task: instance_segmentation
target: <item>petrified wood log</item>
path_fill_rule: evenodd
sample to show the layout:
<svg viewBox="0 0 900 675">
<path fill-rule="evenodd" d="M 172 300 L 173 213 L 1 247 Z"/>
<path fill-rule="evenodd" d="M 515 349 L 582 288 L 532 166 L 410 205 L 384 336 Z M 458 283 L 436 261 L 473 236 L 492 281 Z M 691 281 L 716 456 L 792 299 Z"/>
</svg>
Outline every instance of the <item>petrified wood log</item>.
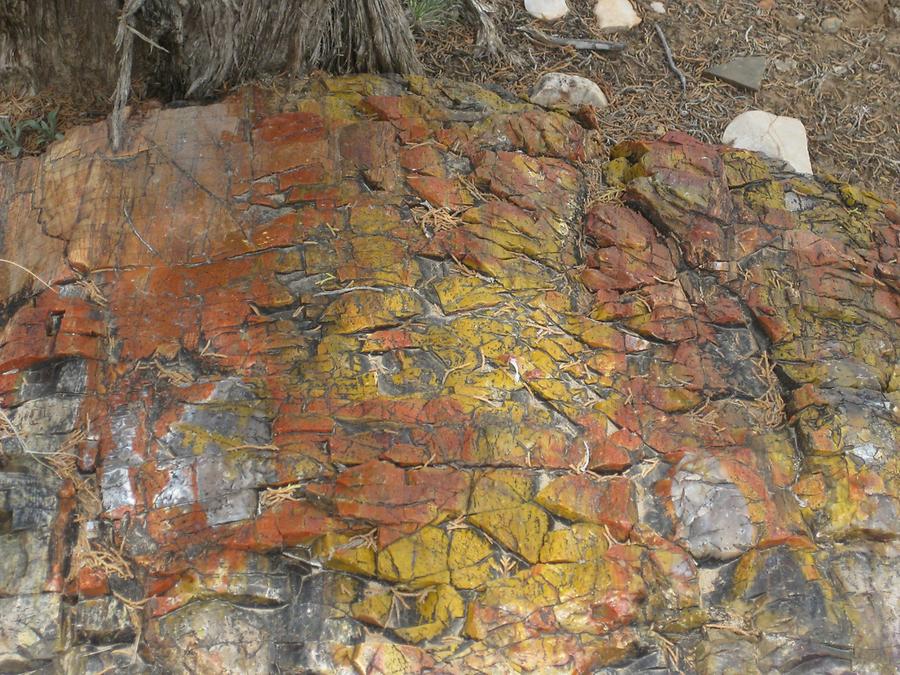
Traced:
<svg viewBox="0 0 900 675">
<path fill-rule="evenodd" d="M 894 205 L 853 187 L 785 173 L 754 155 L 675 136 L 614 148 L 599 192 L 591 165 L 601 154 L 595 138 L 567 117 L 457 83 L 358 77 L 312 81 L 303 94 L 281 99 L 250 89 L 209 107 L 150 111 L 130 121 L 127 148 L 113 154 L 103 124 L 75 130 L 43 156 L 0 165 L 0 257 L 22 267 L 0 263 L 3 464 L 0 480 L 0 669 L 82 672 L 635 673 L 669 668 L 689 672 L 888 672 L 900 659 L 898 552 L 898 214 Z"/>
</svg>

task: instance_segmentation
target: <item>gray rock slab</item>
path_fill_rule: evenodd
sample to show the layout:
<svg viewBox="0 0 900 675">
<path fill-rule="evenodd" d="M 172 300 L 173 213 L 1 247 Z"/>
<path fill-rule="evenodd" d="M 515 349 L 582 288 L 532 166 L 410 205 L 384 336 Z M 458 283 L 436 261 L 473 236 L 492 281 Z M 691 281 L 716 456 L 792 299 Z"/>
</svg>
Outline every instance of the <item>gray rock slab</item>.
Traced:
<svg viewBox="0 0 900 675">
<path fill-rule="evenodd" d="M 60 607 L 61 595 L 54 593 L 40 593 L 6 598 L 0 598 L 0 672 L 26 672 L 30 670 L 45 672 L 46 662 L 52 659 L 61 648 L 59 629 Z"/>
<path fill-rule="evenodd" d="M 49 532 L 45 530 L 41 531 L 23 530 L 0 535 L 0 595 L 4 596 L 39 593 L 46 582 L 49 572 Z"/>
<path fill-rule="evenodd" d="M 719 79 L 736 86 L 756 91 L 760 90 L 766 67 L 766 56 L 751 56 L 749 57 L 738 57 L 727 62 L 712 66 L 704 71 L 705 75 Z"/>
</svg>

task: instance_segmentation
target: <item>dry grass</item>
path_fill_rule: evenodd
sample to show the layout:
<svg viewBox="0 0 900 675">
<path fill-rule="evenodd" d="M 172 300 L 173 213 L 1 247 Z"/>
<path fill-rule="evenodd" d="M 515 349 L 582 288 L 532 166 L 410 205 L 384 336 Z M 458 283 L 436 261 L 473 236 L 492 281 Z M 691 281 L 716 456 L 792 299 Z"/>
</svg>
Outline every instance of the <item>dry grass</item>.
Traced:
<svg viewBox="0 0 900 675">
<path fill-rule="evenodd" d="M 593 160 L 586 163 L 580 167 L 584 175 L 587 188 L 586 205 L 586 211 L 590 211 L 594 206 L 602 204 L 608 204 L 623 205 L 624 187 L 607 185 L 604 178 L 602 169 L 603 161 Z"/>
<path fill-rule="evenodd" d="M 698 424 L 706 426 L 719 433 L 725 432 L 725 428 L 718 423 L 719 419 L 719 414 L 717 409 L 710 406 L 712 400 L 707 398 L 703 405 L 688 413 L 688 417 Z"/>
<path fill-rule="evenodd" d="M 84 476 L 77 470 L 78 448 L 86 441 L 89 430 L 77 429 L 68 435 L 58 450 L 43 457 L 46 462 L 62 480 L 71 481 L 74 488 L 80 514 L 84 517 L 90 519 L 95 518 L 102 512 L 102 502 L 99 494 L 94 476 Z"/>
<path fill-rule="evenodd" d="M 76 285 L 82 288 L 85 292 L 89 300 L 101 307 L 107 307 L 109 302 L 94 280 L 86 276 L 77 281 Z"/>
<path fill-rule="evenodd" d="M 28 447 L 7 413 L 0 407 L 0 440 L 14 438 L 20 446 L 23 452 L 29 453 Z"/>
<path fill-rule="evenodd" d="M 154 358 L 152 361 L 138 366 L 139 369 L 144 370 L 151 369 L 155 371 L 158 378 L 167 381 L 176 386 L 182 386 L 193 383 L 195 378 L 191 373 L 179 367 L 171 367 Z"/>
<path fill-rule="evenodd" d="M 268 488 L 261 493 L 259 499 L 259 505 L 260 511 L 268 510 L 273 508 L 278 505 L 288 501 L 301 501 L 301 497 L 296 494 L 297 490 L 303 487 L 303 483 L 296 482 L 276 487 Z"/>
<path fill-rule="evenodd" d="M 428 239 L 438 233 L 454 229 L 460 225 L 460 213 L 445 207 L 434 207 L 430 203 L 426 202 L 421 205 L 414 207 L 411 210 L 414 219 Z"/>
<path fill-rule="evenodd" d="M 378 550 L 377 539 L 378 528 L 373 528 L 365 533 L 353 536 L 344 544 L 338 546 L 336 550 L 348 550 L 362 546 L 370 550 L 374 551 Z"/>
<path fill-rule="evenodd" d="M 64 134 L 68 130 L 74 127 L 95 122 L 104 117 L 109 111 L 109 104 L 105 98 L 89 92 L 76 92 L 73 88 L 69 90 L 54 90 L 26 96 L 9 93 L 0 93 L 0 117 L 7 117 L 13 122 L 31 119 L 39 119 L 51 111 L 58 110 L 58 131 Z M 33 134 L 23 136 L 25 153 L 34 154 L 43 151 L 37 136 Z"/>
<path fill-rule="evenodd" d="M 775 365 L 769 359 L 767 352 L 763 352 L 754 364 L 757 374 L 767 386 L 765 393 L 754 402 L 750 409 L 756 420 L 769 428 L 776 428 L 782 426 L 785 422 L 785 404 L 780 392 L 780 384 L 775 373 Z"/>
<path fill-rule="evenodd" d="M 105 546 L 97 541 L 90 541 L 87 529 L 87 521 L 80 516 L 76 516 L 79 527 L 75 544 L 72 550 L 72 562 L 69 574 L 69 580 L 74 579 L 82 568 L 92 568 L 101 570 L 108 575 L 116 575 L 124 579 L 132 579 L 134 575 L 130 565 L 123 555 L 121 551 L 111 547 Z"/>
<path fill-rule="evenodd" d="M 492 193 L 484 193 L 476 184 L 472 176 L 461 175 L 457 175 L 456 178 L 477 202 L 497 201 L 499 198 Z"/>
<path fill-rule="evenodd" d="M 393 586 L 390 590 L 392 595 L 391 605 L 386 622 L 386 626 L 398 626 L 400 623 L 401 612 L 410 608 L 410 600 L 414 603 L 424 598 L 431 590 L 427 588 L 417 591 L 407 591 Z"/>
</svg>

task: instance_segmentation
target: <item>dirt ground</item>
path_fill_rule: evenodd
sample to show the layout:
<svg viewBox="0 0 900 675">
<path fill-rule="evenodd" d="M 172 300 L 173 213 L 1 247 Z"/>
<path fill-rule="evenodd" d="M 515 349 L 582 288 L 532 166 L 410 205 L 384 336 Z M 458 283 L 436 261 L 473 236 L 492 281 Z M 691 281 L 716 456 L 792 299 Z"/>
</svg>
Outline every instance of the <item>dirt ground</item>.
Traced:
<svg viewBox="0 0 900 675">
<path fill-rule="evenodd" d="M 649 0 L 633 0 L 644 21 L 631 31 L 608 35 L 594 31 L 593 0 L 568 0 L 570 14 L 553 24 L 535 20 L 525 11 L 522 0 L 496 0 L 498 22 L 507 51 L 499 62 L 473 58 L 474 32 L 470 26 L 457 22 L 418 29 L 420 54 L 429 74 L 496 84 L 523 96 L 544 72 L 557 71 L 585 76 L 600 84 L 611 104 L 598 115 L 602 133 L 610 145 L 636 136 L 655 137 L 667 130 L 681 130 L 707 141 L 719 141 L 726 124 L 741 112 L 754 108 L 801 119 L 807 128 L 811 159 L 816 173 L 829 173 L 897 198 L 900 188 L 900 1 L 880 0 L 666 0 L 666 15 L 652 13 Z M 761 92 L 749 92 L 701 75 L 708 66 L 746 55 L 767 55 L 767 68 Z M 534 26 L 546 33 L 566 37 L 591 37 L 627 43 L 622 53 L 594 53 L 534 44 L 518 28 Z M 661 25 L 676 62 L 687 78 L 687 92 L 683 97 L 678 77 L 669 69 L 653 23 Z M 823 32 L 820 22 L 827 17 L 839 17 L 844 23 L 836 35 Z"/>
<path fill-rule="evenodd" d="M 601 132 L 609 145 L 635 137 L 655 137 L 669 130 L 681 130 L 707 141 L 718 141 L 727 123 L 743 111 L 756 108 L 801 119 L 806 126 L 814 171 L 858 183 L 895 198 L 900 191 L 900 0 L 666 0 L 666 15 L 653 13 L 649 0 L 632 0 L 645 20 L 627 33 L 601 34 L 596 31 L 592 0 L 568 0 L 570 14 L 553 24 L 534 20 L 524 9 L 523 0 L 493 0 L 496 20 L 505 45 L 500 57 L 492 60 L 475 54 L 475 26 L 459 17 L 446 0 L 406 0 L 414 7 L 424 8 L 426 19 L 415 26 L 420 56 L 429 75 L 491 83 L 523 97 L 544 72 L 557 71 L 585 76 L 600 84 L 611 102 L 598 116 Z M 109 99 L 100 92 L 71 93 L 0 101 L 0 114 L 23 120 L 60 107 L 60 130 L 100 119 L 109 111 Z M 706 67 L 742 55 L 765 55 L 768 60 L 762 90 L 755 94 L 703 76 Z M 627 43 L 622 53 L 588 52 L 533 43 L 519 28 L 530 26 L 561 37 L 591 37 Z M 687 77 L 687 92 L 682 96 L 680 81 L 668 67 L 654 24 L 660 24 L 678 66 Z M 820 24 L 829 16 L 844 21 L 837 34 L 825 34 Z"/>
</svg>

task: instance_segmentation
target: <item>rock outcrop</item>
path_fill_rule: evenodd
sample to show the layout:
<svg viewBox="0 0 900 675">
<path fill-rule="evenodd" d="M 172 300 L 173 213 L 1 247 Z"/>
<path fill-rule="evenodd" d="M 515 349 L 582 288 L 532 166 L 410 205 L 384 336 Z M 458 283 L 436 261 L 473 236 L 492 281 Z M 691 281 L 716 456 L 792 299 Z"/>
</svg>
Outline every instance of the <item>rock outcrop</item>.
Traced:
<svg viewBox="0 0 900 675">
<path fill-rule="evenodd" d="M 245 90 L 216 105 L 135 113 L 125 150 L 112 154 L 103 125 L 76 129 L 44 156 L 0 165 L 0 257 L 30 270 L 0 262 L 2 450 L 0 481 L 0 669 L 76 672 L 391 673 L 538 672 L 889 672 L 900 659 L 898 453 L 898 214 L 895 206 L 855 187 L 783 173 L 748 151 L 706 145 L 678 134 L 616 146 L 599 182 L 600 144 L 569 117 L 464 84 L 366 77 L 313 80 L 298 94 Z"/>
</svg>

